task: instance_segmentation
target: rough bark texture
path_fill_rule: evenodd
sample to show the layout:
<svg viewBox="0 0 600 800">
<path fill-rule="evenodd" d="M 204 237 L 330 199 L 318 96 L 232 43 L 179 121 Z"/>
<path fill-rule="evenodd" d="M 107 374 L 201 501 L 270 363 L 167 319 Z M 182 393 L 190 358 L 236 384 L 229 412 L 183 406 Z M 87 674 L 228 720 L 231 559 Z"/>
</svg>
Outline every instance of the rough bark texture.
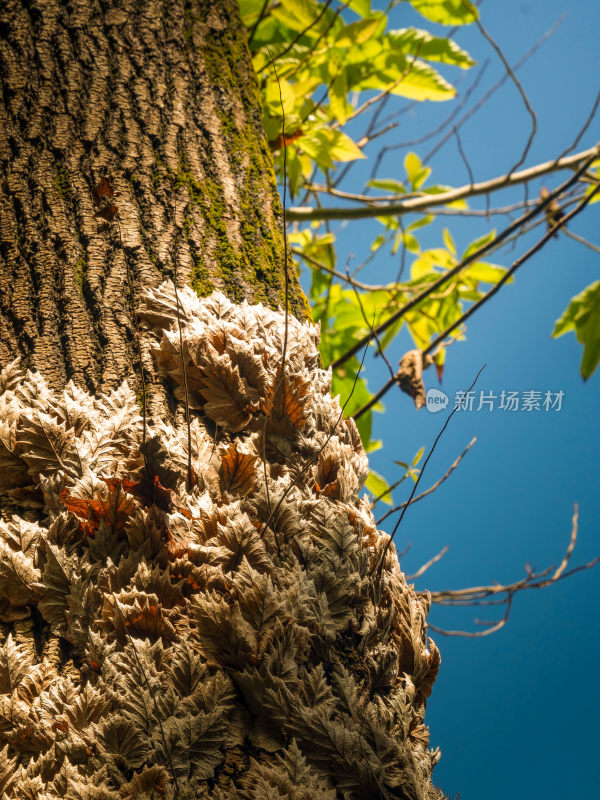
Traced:
<svg viewBox="0 0 600 800">
<path fill-rule="evenodd" d="M 256 84 L 235 0 L 122 0 L 100 3 L 96 0 L 25 2 L 10 0 L 3 4 L 0 45 L 0 365 L 21 354 L 26 364 L 40 369 L 52 385 L 61 386 L 71 377 L 90 391 L 104 390 L 139 371 L 131 313 L 139 286 L 153 286 L 176 273 L 179 283 L 189 283 L 203 296 L 220 287 L 230 297 L 278 304 L 283 298 L 283 250 L 279 201 L 269 152 L 262 130 Z M 301 293 L 294 283 L 291 297 L 297 314 L 306 314 Z"/>
<path fill-rule="evenodd" d="M 439 653 L 426 634 L 427 602 L 408 585 L 360 493 L 369 466 L 355 427 L 330 394 L 330 375 L 320 368 L 317 330 L 243 301 L 283 302 L 284 264 L 278 198 L 243 30 L 234 0 L 104 1 L 8 0 L 0 27 L 0 504 L 0 794 L 8 800 L 143 800 L 350 800 L 438 800 L 429 776 L 439 754 L 429 750 L 423 711 L 439 666 Z M 139 377 L 135 310 L 149 329 L 141 341 L 151 403 L 143 423 L 134 392 L 121 380 Z M 169 378 L 176 398 L 188 397 L 193 421 L 165 413 L 170 396 L 157 379 Z M 172 278 L 206 296 L 215 286 L 226 292 L 201 302 L 188 287 L 175 297 Z M 307 313 L 295 279 L 290 294 L 296 317 Z"/>
</svg>

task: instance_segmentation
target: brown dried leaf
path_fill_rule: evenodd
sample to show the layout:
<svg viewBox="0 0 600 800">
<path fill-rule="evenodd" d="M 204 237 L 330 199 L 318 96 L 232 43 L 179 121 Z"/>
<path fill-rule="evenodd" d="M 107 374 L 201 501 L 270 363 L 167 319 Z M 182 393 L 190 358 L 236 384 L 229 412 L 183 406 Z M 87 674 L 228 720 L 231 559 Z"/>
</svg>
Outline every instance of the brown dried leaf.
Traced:
<svg viewBox="0 0 600 800">
<path fill-rule="evenodd" d="M 217 424 L 229 431 L 238 432 L 245 428 L 251 420 L 257 397 L 255 392 L 249 391 L 240 377 L 238 370 L 234 367 L 227 355 L 220 356 L 211 348 L 212 352 L 203 364 L 204 376 L 199 382 L 201 392 L 206 402 L 203 407 L 204 413 Z"/>
<path fill-rule="evenodd" d="M 24 645 L 15 643 L 11 634 L 9 634 L 5 642 L 0 649 L 0 692 L 6 694 L 10 694 L 17 689 L 32 667 L 30 655 L 27 649 Z"/>
<path fill-rule="evenodd" d="M 426 398 L 425 389 L 422 376 L 423 369 L 428 367 L 432 363 L 432 359 L 429 355 L 424 356 L 421 350 L 416 349 L 406 352 L 400 362 L 399 369 L 397 375 L 398 383 L 402 391 L 408 394 L 413 398 L 415 406 L 417 410 L 424 406 L 426 402 Z"/>
<path fill-rule="evenodd" d="M 32 586 L 40 579 L 40 573 L 34 566 L 33 560 L 21 553 L 12 550 L 3 543 L 0 543 L 0 595 L 7 599 L 13 607 L 20 607 L 32 602 L 35 596 Z"/>
<path fill-rule="evenodd" d="M 291 375 L 285 374 L 282 379 L 279 370 L 267 392 L 261 408 L 276 428 L 287 422 L 294 429 L 301 432 L 306 426 L 306 419 L 304 413 L 303 406 L 306 400 L 310 385 L 301 375 Z"/>
<path fill-rule="evenodd" d="M 22 458 L 28 464 L 30 473 L 35 479 L 41 473 L 47 476 L 59 470 L 64 471 L 69 477 L 80 477 L 82 470 L 82 465 L 77 449 L 74 431 L 59 424 L 48 414 L 35 410 L 29 418 L 24 418 L 18 432 L 18 444 L 22 451 Z"/>
<path fill-rule="evenodd" d="M 150 767 L 144 767 L 141 773 L 135 774 L 131 780 L 125 784 L 121 785 L 119 791 L 124 800 L 137 800 L 141 797 L 157 797 L 164 796 L 167 787 L 171 780 L 169 774 L 164 766 L 158 765 L 154 765 Z"/>
<path fill-rule="evenodd" d="M 106 199 L 114 196 L 114 191 L 107 176 L 103 176 L 98 183 L 92 188 L 92 199 L 95 206 L 101 205 Z"/>
<path fill-rule="evenodd" d="M 421 696 L 426 699 L 431 695 L 434 683 L 438 675 L 441 663 L 441 655 L 439 650 L 433 640 L 429 639 L 430 654 L 428 658 L 429 669 L 419 685 L 418 689 Z"/>
<path fill-rule="evenodd" d="M 237 443 L 233 441 L 223 456 L 220 471 L 220 490 L 243 496 L 250 494 L 255 489 L 257 478 L 255 464 L 257 460 L 257 456 L 239 451 Z"/>
</svg>

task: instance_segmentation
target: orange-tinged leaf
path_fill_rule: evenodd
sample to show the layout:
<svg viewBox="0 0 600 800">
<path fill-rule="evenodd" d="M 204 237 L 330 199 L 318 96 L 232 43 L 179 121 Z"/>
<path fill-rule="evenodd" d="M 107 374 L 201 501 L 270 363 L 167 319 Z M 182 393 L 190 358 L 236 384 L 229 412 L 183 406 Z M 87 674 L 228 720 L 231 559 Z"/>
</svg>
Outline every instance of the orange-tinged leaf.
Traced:
<svg viewBox="0 0 600 800">
<path fill-rule="evenodd" d="M 238 451 L 237 443 L 233 442 L 223 456 L 220 471 L 220 480 L 221 490 L 244 496 L 249 494 L 254 490 L 257 478 L 255 464 L 257 456 Z"/>
<path fill-rule="evenodd" d="M 305 429 L 306 423 L 303 407 L 309 388 L 309 384 L 297 375 L 290 376 L 286 375 L 282 378 L 278 372 L 272 385 L 267 392 L 262 408 L 263 412 L 275 422 L 287 421 L 292 427 L 299 431 Z"/>
<path fill-rule="evenodd" d="M 162 486 L 157 475 L 152 476 L 144 468 L 141 480 L 137 482 L 125 481 L 123 483 L 125 490 L 130 494 L 136 497 L 147 507 L 154 504 L 163 511 L 167 512 L 171 510 L 172 500 L 171 501 L 172 490 Z"/>
<path fill-rule="evenodd" d="M 116 529 L 126 522 L 132 511 L 134 505 L 125 493 L 127 485 L 133 482 L 112 478 L 100 478 L 107 484 L 109 491 L 108 497 L 100 497 L 96 498 L 82 497 L 70 494 L 66 487 L 60 492 L 60 499 L 66 508 L 80 519 L 80 529 L 88 535 L 94 535 L 98 529 L 100 523 L 103 519 L 111 528 Z"/>
</svg>

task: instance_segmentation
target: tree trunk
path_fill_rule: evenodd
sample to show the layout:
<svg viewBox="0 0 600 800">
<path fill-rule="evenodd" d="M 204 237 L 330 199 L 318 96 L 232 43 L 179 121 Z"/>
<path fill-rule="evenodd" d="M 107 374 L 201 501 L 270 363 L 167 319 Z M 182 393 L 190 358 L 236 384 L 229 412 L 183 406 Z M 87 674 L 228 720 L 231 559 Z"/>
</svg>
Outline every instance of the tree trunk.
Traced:
<svg viewBox="0 0 600 800">
<path fill-rule="evenodd" d="M 290 316 L 271 309 L 284 304 L 284 259 L 279 202 L 244 32 L 233 0 L 95 2 L 87 0 L 10 1 L 0 25 L 0 172 L 0 794 L 7 800 L 133 800 L 139 798 L 242 800 L 333 800 L 383 797 L 424 800 L 440 796 L 429 780 L 439 753 L 429 750 L 423 711 L 441 660 L 424 624 L 429 603 L 406 584 L 388 536 L 377 531 L 368 503 L 358 497 L 369 468 L 355 424 L 344 418 L 318 354 L 318 332 L 305 320 L 308 310 L 295 276 L 289 276 Z"/>
<path fill-rule="evenodd" d="M 137 358 L 129 308 L 141 286 L 153 286 L 175 275 L 204 296 L 217 287 L 236 300 L 283 302 L 283 250 L 280 207 L 269 150 L 262 130 L 257 88 L 235 0 L 156 0 L 101 3 L 88 0 L 31 2 L 6 1 L 0 28 L 0 66 L 3 90 L 0 100 L 0 361 L 21 355 L 28 365 L 38 367 L 55 387 L 72 378 L 92 391 L 103 390 L 134 374 Z M 298 282 L 292 281 L 291 300 L 296 313 L 306 313 Z"/>
</svg>

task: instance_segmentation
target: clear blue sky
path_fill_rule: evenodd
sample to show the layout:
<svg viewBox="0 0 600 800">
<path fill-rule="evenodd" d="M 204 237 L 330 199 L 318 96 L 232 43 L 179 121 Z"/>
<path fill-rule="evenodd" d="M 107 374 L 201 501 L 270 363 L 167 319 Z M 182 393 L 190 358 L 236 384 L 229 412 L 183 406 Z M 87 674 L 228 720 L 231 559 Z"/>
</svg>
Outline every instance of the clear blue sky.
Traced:
<svg viewBox="0 0 600 800">
<path fill-rule="evenodd" d="M 468 386 L 483 363 L 488 363 L 478 385 L 487 391 L 562 390 L 565 394 L 561 413 L 467 413 L 455 415 L 423 479 L 423 489 L 441 476 L 474 435 L 479 439 L 457 472 L 433 496 L 410 509 L 396 538 L 399 551 L 410 541 L 413 547 L 401 564 L 408 573 L 415 570 L 448 543 L 451 551 L 417 583 L 418 588 L 451 588 L 521 578 L 526 561 L 539 568 L 559 563 L 569 538 L 574 501 L 580 505 L 580 534 L 573 561 L 580 564 L 600 553 L 599 428 L 598 424 L 600 373 L 584 384 L 578 373 L 581 350 L 572 333 L 554 341 L 549 333 L 570 298 L 600 276 L 600 256 L 561 236 L 524 266 L 515 280 L 469 322 L 468 341 L 450 348 L 443 388 L 451 395 Z M 546 590 L 523 593 L 516 599 L 509 625 L 493 636 L 476 640 L 435 637 L 444 659 L 428 710 L 432 746 L 441 746 L 443 754 L 434 779 L 445 792 L 462 800 L 597 797 L 597 767 L 599 695 L 596 667 L 600 654 L 598 615 L 600 608 L 600 568 L 576 576 Z M 553 158 L 570 144 L 587 116 L 600 85 L 598 46 L 600 4 L 591 0 L 488 0 L 481 5 L 483 22 L 513 64 L 566 11 L 568 15 L 558 30 L 518 74 L 538 115 L 539 132 L 526 164 Z M 528 119 L 514 87 L 509 82 L 460 132 L 477 181 L 503 173 L 517 160 L 528 131 Z M 384 449 L 372 455 L 372 466 L 392 480 L 396 474 L 393 459 L 407 460 L 423 445 L 430 446 L 442 423 L 443 415 L 414 410 L 408 397 L 394 393 L 386 399 L 386 415 L 375 415 L 374 436 L 385 440 Z M 352 252 L 361 261 L 379 226 L 373 221 L 337 227 L 340 264 Z M 402 127 L 385 140 L 389 143 L 421 134 L 442 120 L 451 107 L 430 104 L 402 117 Z M 481 63 L 490 57 L 484 84 L 489 87 L 503 72 L 496 55 L 475 29 L 461 29 L 454 38 Z M 469 181 L 454 144 L 450 142 L 433 160 L 433 181 L 458 186 Z M 476 611 L 434 608 L 429 619 L 438 626 L 471 628 Z M 572 230 L 600 245 L 599 203 L 573 221 Z M 393 280 L 399 263 L 383 250 L 363 280 Z M 403 3 L 392 12 L 393 27 L 433 27 Z M 469 222 L 451 226 L 460 250 L 487 227 Z M 402 178 L 402 157 L 397 154 L 387 160 L 380 176 Z M 388 376 L 382 364 L 368 364 L 370 387 L 377 388 Z M 579 145 L 587 148 L 600 139 L 600 114 Z M 395 344 L 391 354 L 396 361 L 410 345 L 406 337 Z M 441 245 L 440 227 L 423 239 L 430 246 Z M 361 190 L 362 166 L 345 185 Z M 524 248 L 494 260 L 508 265 Z M 468 74 L 458 87 L 463 91 L 473 78 Z M 444 70 L 449 79 L 462 76 L 458 71 Z M 556 175 L 544 181 L 551 187 L 560 182 Z M 478 616 L 489 619 L 494 610 L 483 610 Z"/>
</svg>

